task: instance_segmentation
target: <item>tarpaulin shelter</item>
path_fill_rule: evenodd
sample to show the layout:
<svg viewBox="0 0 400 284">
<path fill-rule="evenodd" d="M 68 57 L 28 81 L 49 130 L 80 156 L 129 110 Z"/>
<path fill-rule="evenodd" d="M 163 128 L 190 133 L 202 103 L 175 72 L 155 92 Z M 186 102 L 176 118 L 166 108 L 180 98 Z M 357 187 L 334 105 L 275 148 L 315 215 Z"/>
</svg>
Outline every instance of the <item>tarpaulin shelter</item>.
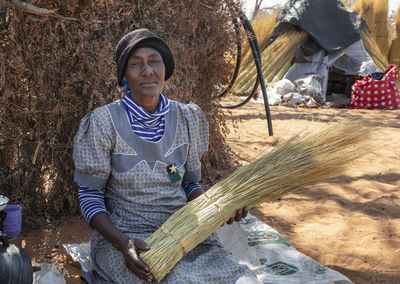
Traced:
<svg viewBox="0 0 400 284">
<path fill-rule="evenodd" d="M 334 67 L 340 70 L 347 75 L 360 75 L 364 76 L 370 73 L 378 71 L 375 64 L 366 50 L 361 39 L 360 30 L 367 28 L 365 22 L 357 12 L 344 6 L 340 0 L 289 0 L 284 6 L 278 17 L 278 23 L 274 29 L 271 36 L 270 44 L 277 38 L 288 30 L 293 28 L 307 32 L 307 37 L 302 41 L 295 54 L 293 62 L 284 77 L 292 81 L 306 77 L 312 74 L 318 75 L 322 77 L 322 86 L 324 99 L 327 89 L 329 70 L 330 67 Z"/>
</svg>

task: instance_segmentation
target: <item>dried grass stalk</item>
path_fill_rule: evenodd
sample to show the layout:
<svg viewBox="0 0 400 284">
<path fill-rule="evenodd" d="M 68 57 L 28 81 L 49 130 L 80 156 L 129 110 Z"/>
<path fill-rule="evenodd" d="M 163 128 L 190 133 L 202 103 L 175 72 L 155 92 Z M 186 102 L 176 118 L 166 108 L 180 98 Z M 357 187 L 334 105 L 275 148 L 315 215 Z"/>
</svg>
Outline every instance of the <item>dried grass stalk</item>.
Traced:
<svg viewBox="0 0 400 284">
<path fill-rule="evenodd" d="M 234 215 L 236 210 L 245 206 L 252 208 L 263 202 L 268 201 L 289 193 L 300 187 L 307 186 L 321 180 L 341 173 L 346 165 L 359 156 L 366 147 L 360 147 L 361 144 L 367 141 L 370 134 L 368 125 L 354 121 L 348 121 L 327 128 L 319 133 L 309 134 L 304 137 L 298 135 L 294 136 L 281 146 L 253 162 L 241 168 L 225 179 L 219 182 L 209 189 L 206 193 L 189 203 L 174 214 L 151 236 L 145 241 L 152 249 L 141 254 L 141 258 L 149 265 L 152 273 L 157 281 L 162 280 L 165 276 L 182 257 L 205 239 Z"/>
<path fill-rule="evenodd" d="M 375 33 L 375 39 L 378 45 L 381 49 L 384 56 L 387 57 L 389 50 L 389 42 L 388 19 L 388 0 L 375 0 L 374 7 L 374 15 L 375 25 L 374 29 Z"/>
</svg>

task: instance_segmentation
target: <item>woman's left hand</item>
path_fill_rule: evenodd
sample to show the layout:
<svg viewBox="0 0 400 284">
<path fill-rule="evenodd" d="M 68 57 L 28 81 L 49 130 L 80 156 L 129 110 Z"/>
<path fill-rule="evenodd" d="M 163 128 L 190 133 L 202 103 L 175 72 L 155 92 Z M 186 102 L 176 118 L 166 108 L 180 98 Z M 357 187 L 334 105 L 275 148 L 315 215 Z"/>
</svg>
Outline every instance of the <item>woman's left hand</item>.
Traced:
<svg viewBox="0 0 400 284">
<path fill-rule="evenodd" d="M 242 209 L 238 209 L 235 216 L 230 218 L 226 223 L 227 224 L 231 224 L 235 221 L 238 222 L 240 221 L 247 216 L 248 212 L 248 211 L 247 207 L 243 207 Z"/>
</svg>

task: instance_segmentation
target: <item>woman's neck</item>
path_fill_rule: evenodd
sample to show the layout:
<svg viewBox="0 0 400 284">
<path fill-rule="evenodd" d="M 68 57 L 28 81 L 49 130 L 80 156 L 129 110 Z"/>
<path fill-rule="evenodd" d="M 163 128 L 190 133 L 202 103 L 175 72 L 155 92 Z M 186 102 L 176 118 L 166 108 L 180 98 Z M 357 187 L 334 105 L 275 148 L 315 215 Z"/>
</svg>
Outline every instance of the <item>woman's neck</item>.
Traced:
<svg viewBox="0 0 400 284">
<path fill-rule="evenodd" d="M 137 98 L 131 94 L 131 98 L 137 105 L 142 107 L 143 108 L 148 112 L 152 114 L 154 114 L 156 111 L 159 104 L 159 95 L 157 96 L 143 96 L 139 98 Z"/>
</svg>

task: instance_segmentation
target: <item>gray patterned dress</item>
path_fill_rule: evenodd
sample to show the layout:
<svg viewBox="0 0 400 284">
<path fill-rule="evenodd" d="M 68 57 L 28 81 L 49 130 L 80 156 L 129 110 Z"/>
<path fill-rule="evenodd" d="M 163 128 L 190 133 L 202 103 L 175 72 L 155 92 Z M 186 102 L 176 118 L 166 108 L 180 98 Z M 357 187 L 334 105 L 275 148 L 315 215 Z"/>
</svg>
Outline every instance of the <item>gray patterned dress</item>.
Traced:
<svg viewBox="0 0 400 284">
<path fill-rule="evenodd" d="M 108 105 L 98 108 L 83 118 L 74 142 L 75 181 L 82 186 L 94 189 L 106 188 L 105 197 L 105 205 L 112 221 L 118 229 L 130 237 L 144 240 L 166 221 L 168 217 L 185 204 L 187 200 L 180 182 L 199 182 L 201 173 L 201 160 L 208 147 L 208 123 L 200 108 L 194 104 L 183 104 L 171 100 L 171 109 L 166 115 L 164 136 L 157 142 L 146 141 L 132 132 L 125 110 L 119 100 Z M 254 279 L 254 274 L 246 267 L 235 262 L 231 257 L 219 244 L 215 238 L 210 237 L 185 256 L 162 281 L 162 283 L 236 283 L 252 283 L 244 279 Z M 98 233 L 94 231 L 91 241 L 92 259 L 95 271 L 96 283 L 146 283 L 135 276 L 125 265 L 122 253 L 118 251 Z M 177 166 L 182 179 L 174 184 L 170 181 L 166 168 L 173 163 Z"/>
</svg>

